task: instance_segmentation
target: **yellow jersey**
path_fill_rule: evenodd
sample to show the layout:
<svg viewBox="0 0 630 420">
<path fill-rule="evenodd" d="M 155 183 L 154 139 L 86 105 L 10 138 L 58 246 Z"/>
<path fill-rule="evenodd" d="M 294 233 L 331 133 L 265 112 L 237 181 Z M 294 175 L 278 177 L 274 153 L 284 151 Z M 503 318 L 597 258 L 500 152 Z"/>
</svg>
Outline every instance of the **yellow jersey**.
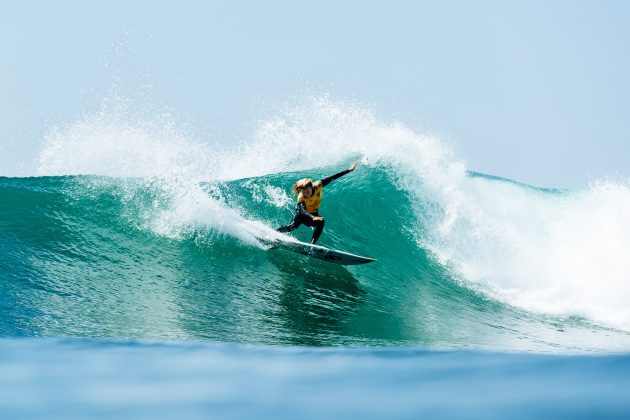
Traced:
<svg viewBox="0 0 630 420">
<path fill-rule="evenodd" d="M 305 203 L 306 209 L 309 213 L 313 213 L 317 212 L 321 202 L 323 193 L 323 185 L 320 184 L 317 188 L 315 188 L 311 197 L 306 198 L 300 193 L 298 197 L 298 203 L 303 202 Z"/>
</svg>

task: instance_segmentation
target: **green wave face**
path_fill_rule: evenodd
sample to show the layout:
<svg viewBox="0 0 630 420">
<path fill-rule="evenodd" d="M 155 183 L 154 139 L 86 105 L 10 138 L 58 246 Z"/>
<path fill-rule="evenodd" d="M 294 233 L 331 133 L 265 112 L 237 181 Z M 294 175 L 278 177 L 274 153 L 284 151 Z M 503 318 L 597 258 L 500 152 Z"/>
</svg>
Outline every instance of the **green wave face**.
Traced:
<svg viewBox="0 0 630 420">
<path fill-rule="evenodd" d="M 0 333 L 5 336 L 61 336 L 114 337 L 175 340 L 190 339 L 251 343 L 326 345 L 417 345 L 553 351 L 609 349 L 612 335 L 616 346 L 629 345 L 627 333 L 596 326 L 580 317 L 541 314 L 520 309 L 470 285 L 449 263 L 439 259 L 423 238 L 433 238 L 433 217 L 443 210 L 428 198 L 424 201 L 399 187 L 400 182 L 388 168 L 368 167 L 362 176 L 345 176 L 326 187 L 320 212 L 326 219 L 326 227 L 319 244 L 379 259 L 376 263 L 354 267 L 343 267 L 278 250 L 267 250 L 234 234 L 251 220 L 274 227 L 291 221 L 294 205 L 287 191 L 296 178 L 326 176 L 330 170 L 275 175 L 197 186 L 217 207 L 197 209 L 193 217 L 175 206 L 172 191 L 158 180 L 84 177 L 0 178 L 0 297 L 3 309 L 0 321 Z M 312 230 L 302 226 L 293 236 L 307 241 Z M 503 182 L 474 174 L 469 179 L 498 185 Z M 560 192 L 533 192 L 552 199 Z"/>
</svg>

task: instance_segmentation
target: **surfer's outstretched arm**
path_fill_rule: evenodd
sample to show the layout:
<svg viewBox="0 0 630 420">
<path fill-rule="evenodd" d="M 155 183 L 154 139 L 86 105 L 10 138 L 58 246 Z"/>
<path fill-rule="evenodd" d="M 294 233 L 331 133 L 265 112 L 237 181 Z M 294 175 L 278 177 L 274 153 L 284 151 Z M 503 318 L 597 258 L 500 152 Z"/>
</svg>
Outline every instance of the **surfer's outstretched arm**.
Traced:
<svg viewBox="0 0 630 420">
<path fill-rule="evenodd" d="M 356 162 L 351 165 L 349 169 L 345 170 L 333 175 L 324 178 L 319 181 L 324 186 L 328 185 L 331 182 L 353 171 L 357 165 Z"/>
</svg>

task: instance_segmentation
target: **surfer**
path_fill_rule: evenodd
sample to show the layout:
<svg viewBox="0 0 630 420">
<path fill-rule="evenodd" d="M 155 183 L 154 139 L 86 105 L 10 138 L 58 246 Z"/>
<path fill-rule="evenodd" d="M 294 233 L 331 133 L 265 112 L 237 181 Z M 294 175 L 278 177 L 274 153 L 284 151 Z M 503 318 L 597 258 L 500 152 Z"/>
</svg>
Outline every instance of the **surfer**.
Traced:
<svg viewBox="0 0 630 420">
<path fill-rule="evenodd" d="M 291 190 L 293 194 L 298 194 L 296 212 L 293 221 L 289 224 L 276 230 L 283 233 L 292 231 L 296 229 L 302 224 L 314 228 L 311 244 L 315 244 L 319 238 L 323 230 L 325 222 L 324 218 L 319 215 L 318 211 L 322 198 L 323 188 L 336 179 L 353 171 L 358 164 L 355 162 L 346 170 L 314 182 L 309 178 L 304 178 L 299 180 L 293 185 Z"/>
</svg>

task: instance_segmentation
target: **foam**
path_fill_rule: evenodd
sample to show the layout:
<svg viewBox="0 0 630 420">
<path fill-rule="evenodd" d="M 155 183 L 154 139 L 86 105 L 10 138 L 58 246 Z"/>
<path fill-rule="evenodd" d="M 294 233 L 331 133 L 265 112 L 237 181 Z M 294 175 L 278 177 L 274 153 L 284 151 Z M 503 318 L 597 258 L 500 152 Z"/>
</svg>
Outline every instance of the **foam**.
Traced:
<svg viewBox="0 0 630 420">
<path fill-rule="evenodd" d="M 259 245 L 256 238 L 275 234 L 270 228 L 261 223 L 242 218 L 238 210 L 226 207 L 221 201 L 208 195 L 200 183 L 215 179 L 215 170 L 220 153 L 197 141 L 176 126 L 169 114 L 145 117 L 117 109 L 107 109 L 64 128 L 52 128 L 46 136 L 40 153 L 37 174 L 41 176 L 80 175 L 98 175 L 118 178 L 123 181 L 118 183 L 133 215 L 134 225 L 171 238 L 180 239 L 199 229 L 209 234 L 204 237 L 210 243 L 213 237 L 224 235 L 233 236 L 248 244 Z M 134 202 L 137 190 L 147 188 L 156 191 L 156 202 L 146 204 L 138 211 Z M 99 183 L 83 182 L 82 186 L 89 188 L 99 187 Z M 135 179 L 145 180 L 138 183 Z"/>
</svg>

